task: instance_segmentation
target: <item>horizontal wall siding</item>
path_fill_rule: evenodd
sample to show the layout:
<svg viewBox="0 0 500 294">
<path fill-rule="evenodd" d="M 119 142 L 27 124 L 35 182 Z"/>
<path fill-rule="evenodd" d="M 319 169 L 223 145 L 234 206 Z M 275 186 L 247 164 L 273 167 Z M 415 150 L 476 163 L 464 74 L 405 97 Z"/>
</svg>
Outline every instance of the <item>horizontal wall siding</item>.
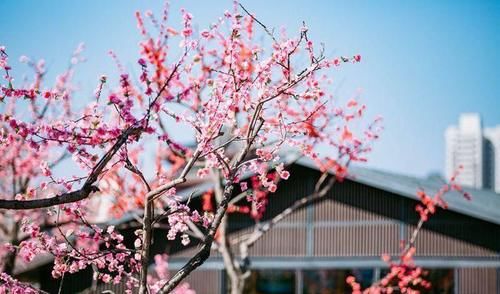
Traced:
<svg viewBox="0 0 500 294">
<path fill-rule="evenodd" d="M 217 294 L 222 293 L 221 291 L 222 287 L 221 282 L 222 276 L 221 278 L 222 273 L 221 271 L 211 270 L 195 270 L 186 278 L 185 282 L 189 284 L 190 288 L 196 291 L 196 293 Z"/>
<path fill-rule="evenodd" d="M 337 221 L 343 222 L 348 221 L 372 221 L 391 220 L 390 218 L 379 214 L 346 204 L 328 199 L 324 201 L 315 205 L 314 214 L 314 222 Z"/>
<path fill-rule="evenodd" d="M 416 256 L 433 256 L 466 257 L 496 257 L 498 256 L 495 251 L 455 238 L 427 229 L 422 229 L 419 233 L 416 242 L 416 247 L 417 249 Z M 466 225 L 459 226 L 452 224 L 443 224 L 440 226 L 444 226 L 450 231 L 463 229 L 466 230 Z M 407 238 L 408 240 L 416 227 L 411 225 L 407 229 Z M 483 233 L 488 234 L 488 231 Z"/>
<path fill-rule="evenodd" d="M 312 256 L 379 256 L 383 253 L 398 255 L 400 241 L 405 234 L 408 241 L 415 227 L 414 225 L 406 224 L 353 207 L 330 200 L 326 200 L 315 205 L 313 217 L 315 221 L 309 223 L 305 221 L 307 209 L 303 209 L 295 213 L 286 221 L 278 224 L 261 238 L 250 250 L 250 256 L 307 256 L 307 247 L 312 247 Z M 430 229 L 425 228 L 420 231 L 416 242 L 417 256 L 478 257 L 498 257 L 495 251 Z M 466 234 L 468 230 L 476 229 L 464 224 L 451 223 L 447 224 L 433 224 L 434 229 L 440 226 L 449 233 L 458 235 Z M 243 236 L 252 232 L 253 227 L 248 227 L 230 234 L 231 243 L 236 243 Z M 198 251 L 197 246 L 172 254 L 172 257 L 191 257 Z M 308 229 L 312 230 L 313 239 L 308 241 L 307 234 Z M 221 257 L 217 251 L 212 251 L 212 257 Z M 233 246 L 234 252 L 238 254 L 238 246 Z M 482 233 L 489 235 L 488 231 Z M 307 245 L 307 241 L 313 244 Z"/>
<path fill-rule="evenodd" d="M 280 222 L 281 223 L 302 223 L 306 222 L 307 209 L 302 209 L 297 211 L 296 211 L 283 218 Z"/>
<path fill-rule="evenodd" d="M 344 226 L 334 227 L 320 227 L 314 229 L 314 256 L 379 256 L 383 253 L 396 254 L 399 247 L 399 225 L 395 224 L 381 224 L 379 225 Z"/>
<path fill-rule="evenodd" d="M 500 289 L 498 289 L 498 282 L 497 269 L 487 268 L 463 268 L 458 270 L 459 294 L 491 294 L 500 293 Z"/>
<path fill-rule="evenodd" d="M 251 256 L 306 256 L 306 228 L 277 228 L 273 228 L 270 233 L 264 235 L 249 251 Z"/>
</svg>

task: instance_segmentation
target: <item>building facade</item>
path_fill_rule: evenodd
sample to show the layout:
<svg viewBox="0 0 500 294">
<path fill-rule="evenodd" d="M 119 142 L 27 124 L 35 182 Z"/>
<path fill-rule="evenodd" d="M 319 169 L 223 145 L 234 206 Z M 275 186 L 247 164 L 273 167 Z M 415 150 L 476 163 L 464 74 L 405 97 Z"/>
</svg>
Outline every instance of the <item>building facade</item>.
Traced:
<svg viewBox="0 0 500 294">
<path fill-rule="evenodd" d="M 387 264 L 381 260 L 381 254 L 399 255 L 401 241 L 409 239 L 420 217 L 414 208 L 419 202 L 415 192 L 421 188 L 430 193 L 437 191 L 442 184 L 436 179 L 421 179 L 366 169 L 351 168 L 352 177 L 335 186 L 324 199 L 298 210 L 284 219 L 272 229 L 250 249 L 250 267 L 252 271 L 245 293 L 251 294 L 264 293 L 351 293 L 345 281 L 347 276 L 353 275 L 366 287 L 381 277 L 387 270 Z M 427 271 L 427 278 L 433 285 L 432 290 L 422 293 L 448 293 L 465 294 L 500 293 L 500 198 L 494 191 L 466 189 L 473 197 L 472 201 L 465 200 L 460 194 L 455 192 L 445 195 L 450 209 L 438 211 L 423 228 L 417 240 L 415 262 Z M 263 224 L 304 196 L 311 193 L 320 174 L 312 165 L 299 162 L 289 167 L 292 176 L 273 195 L 262 221 Z M 228 283 L 221 255 L 217 251 L 213 251 L 210 258 L 186 280 L 197 293 L 212 294 L 227 293 Z M 154 234 L 153 254 L 168 252 L 169 258 L 169 269 L 173 272 L 181 268 L 198 249 L 195 238 L 187 249 L 177 241 L 167 241 L 165 229 L 155 229 Z M 24 277 L 38 280 L 41 288 L 51 293 L 57 293 L 60 282 L 51 278 L 51 263 L 23 273 Z M 254 222 L 245 214 L 234 213 L 229 216 L 229 235 L 230 243 L 253 230 Z M 77 293 L 92 286 L 92 270 L 66 276 L 61 293 Z M 113 285 L 100 284 L 85 293 L 100 293 L 106 289 L 121 294 L 125 289 L 125 284 Z M 134 217 L 121 221 L 133 228 L 121 230 L 126 240 L 134 243 Z M 201 197 L 194 197 L 189 204 L 196 209 L 201 209 Z M 198 186 L 193 189 L 202 191 L 208 187 Z"/>
<path fill-rule="evenodd" d="M 327 198 L 292 214 L 275 227 L 250 250 L 252 272 L 246 293 L 352 293 L 345 281 L 347 276 L 352 275 L 365 287 L 382 277 L 387 270 L 387 265 L 380 258 L 381 252 L 396 256 L 400 253 L 400 240 L 408 240 L 419 219 L 414 207 L 418 202 L 414 193 L 419 189 L 425 189 L 428 193 L 437 191 L 442 183 L 435 180 L 422 179 L 364 169 L 353 169 L 353 178 L 335 187 Z M 457 192 L 445 196 L 451 209 L 438 211 L 424 227 L 417 240 L 416 263 L 427 270 L 427 278 L 433 285 L 432 289 L 421 293 L 450 293 L 463 294 L 500 293 L 500 228 L 500 200 L 494 192 L 483 190 L 469 190 L 473 198 L 471 202 L 464 200 Z M 291 183 L 279 189 L 275 200 L 271 202 L 267 214 L 269 218 L 292 204 L 301 195 L 307 195 L 319 175 L 315 170 L 297 166 L 292 172 Z M 212 256 L 188 282 L 196 289 L 204 289 L 204 293 L 227 293 L 228 282 L 224 272 L 224 266 L 221 255 L 214 251 Z M 237 240 L 254 229 L 240 216 L 233 215 L 231 240 Z M 196 248 L 176 252 L 171 256 L 170 265 L 172 269 L 179 269 L 196 252 Z M 210 288 L 205 281 L 219 279 Z"/>
<path fill-rule="evenodd" d="M 489 189 L 500 193 L 500 126 L 493 128 L 483 128 L 480 115 L 476 113 L 467 113 L 460 115 L 458 125 L 448 127 L 445 133 L 445 170 L 447 178 L 451 178 L 460 167 L 464 167 L 459 174 L 457 181 L 464 186 L 480 189 Z"/>
</svg>

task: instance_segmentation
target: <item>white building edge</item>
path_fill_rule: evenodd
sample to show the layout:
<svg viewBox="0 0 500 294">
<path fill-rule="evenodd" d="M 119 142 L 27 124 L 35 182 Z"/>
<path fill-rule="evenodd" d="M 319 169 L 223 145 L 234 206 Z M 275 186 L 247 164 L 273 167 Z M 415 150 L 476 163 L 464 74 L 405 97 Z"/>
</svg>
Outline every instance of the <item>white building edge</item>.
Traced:
<svg viewBox="0 0 500 294">
<path fill-rule="evenodd" d="M 465 113 L 460 115 L 458 126 L 452 126 L 448 127 L 445 133 L 445 140 L 446 164 L 445 169 L 447 178 L 451 178 L 461 165 L 463 167 L 457 179 L 458 182 L 464 186 L 480 189 L 490 189 L 500 193 L 500 126 L 493 128 L 483 128 L 480 115 L 476 113 Z"/>
</svg>

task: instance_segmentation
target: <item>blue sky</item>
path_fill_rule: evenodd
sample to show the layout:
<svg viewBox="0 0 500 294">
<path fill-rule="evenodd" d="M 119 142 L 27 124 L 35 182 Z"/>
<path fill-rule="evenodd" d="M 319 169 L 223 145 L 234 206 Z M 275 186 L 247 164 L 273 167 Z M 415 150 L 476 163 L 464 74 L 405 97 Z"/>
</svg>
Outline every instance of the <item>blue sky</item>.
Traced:
<svg viewBox="0 0 500 294">
<path fill-rule="evenodd" d="M 326 43 L 326 52 L 333 56 L 360 53 L 363 57 L 362 63 L 345 67 L 333 76 L 339 87 L 339 94 L 347 98 L 361 92 L 361 100 L 368 105 L 371 115 L 381 114 L 384 118 L 385 131 L 370 158 L 370 165 L 378 168 L 422 176 L 433 171 L 442 171 L 444 166 L 444 131 L 447 126 L 456 122 L 461 112 L 480 112 L 485 126 L 500 125 L 500 1 L 318 1 L 246 1 L 241 2 L 271 28 L 284 26 L 290 30 L 299 28 L 303 20 L 308 24 L 312 39 Z M 46 59 L 50 74 L 64 70 L 71 53 L 80 42 L 85 42 L 87 62 L 79 67 L 76 77 L 82 88 L 80 94 L 83 100 L 90 96 L 100 75 L 112 73 L 115 67 L 106 52 L 113 48 L 127 68 L 134 67 L 137 59 L 139 37 L 134 16 L 134 11 L 150 9 L 160 14 L 163 1 L 0 1 L 0 44 L 6 45 L 11 58 L 17 60 L 20 55 Z M 203 28 L 232 6 L 232 1 L 172 1 L 171 20 L 176 27 L 180 22 L 179 9 L 183 6 L 195 16 L 194 22 Z M 16 69 L 16 74 L 22 74 L 24 67 Z"/>
</svg>

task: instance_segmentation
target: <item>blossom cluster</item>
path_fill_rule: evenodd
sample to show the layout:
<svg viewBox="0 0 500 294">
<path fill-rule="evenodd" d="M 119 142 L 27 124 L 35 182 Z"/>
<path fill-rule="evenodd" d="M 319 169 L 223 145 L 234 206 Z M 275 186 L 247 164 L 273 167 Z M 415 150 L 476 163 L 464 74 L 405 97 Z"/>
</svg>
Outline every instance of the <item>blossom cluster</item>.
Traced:
<svg viewBox="0 0 500 294">
<path fill-rule="evenodd" d="M 152 12 L 136 13 L 137 25 L 142 36 L 136 65 L 139 75 L 125 69 L 115 51 L 109 52 L 120 73 L 116 77 L 98 74 L 96 92 L 83 103 L 75 94 L 77 88 L 73 80 L 77 65 L 84 61 L 82 44 L 71 55 L 68 68 L 58 75 L 52 85 L 46 81 L 45 61 L 34 61 L 24 55 L 19 59 L 35 72 L 32 78 L 20 83 L 14 80 L 6 49 L 0 46 L 0 68 L 4 73 L 0 86 L 0 99 L 3 103 L 0 118 L 0 197 L 5 200 L 32 201 L 66 197 L 71 193 L 93 192 L 77 202 L 29 211 L 2 211 L 2 218 L 23 222 L 18 228 L 13 221 L 2 237 L 5 255 L 29 263 L 42 253 L 54 257 L 53 277 L 58 278 L 91 267 L 95 270 L 94 278 L 106 283 L 126 282 L 130 290 L 138 284 L 137 276 L 144 272 L 142 252 L 150 241 L 144 238 L 147 226 L 160 222 L 166 226 L 165 238 L 170 241 L 177 239 L 184 245 L 190 245 L 190 223 L 204 230 L 213 225 L 212 214 L 192 209 L 180 186 L 162 190 L 163 185 L 176 180 L 205 180 L 216 173 L 222 175 L 222 184 L 240 185 L 252 207 L 228 206 L 227 211 L 248 213 L 256 220 L 261 219 L 271 195 L 278 189 L 278 182 L 287 180 L 291 174 L 281 163 L 280 154 L 295 152 L 316 162 L 322 170 L 335 173 L 339 180 L 346 176 L 348 163 L 366 161 L 366 156 L 381 129 L 378 118 L 366 125 L 362 123 L 367 107 L 355 99 L 343 102 L 332 95 L 330 73 L 345 64 L 361 62 L 361 55 L 328 57 L 308 35 L 309 28 L 302 26 L 291 38 L 285 30 L 278 36 L 264 28 L 272 44 L 264 44 L 255 37 L 257 23 L 253 15 L 244 14 L 235 2 L 234 10 L 226 12 L 210 26 L 197 32 L 193 26 L 193 16 L 185 10 L 181 10 L 182 22 L 175 28 L 168 24 L 168 3 L 158 20 Z M 152 212 L 152 220 L 137 230 L 133 248 L 127 247 L 117 227 L 97 225 L 98 217 L 119 218 L 127 214 L 139 215 Z M 194 135 L 190 143 L 178 133 Z M 3 277 L 4 283 L 15 283 L 9 278 Z M 166 263 L 158 259 L 159 268 Z M 159 281 L 168 278 L 159 274 Z"/>
</svg>

